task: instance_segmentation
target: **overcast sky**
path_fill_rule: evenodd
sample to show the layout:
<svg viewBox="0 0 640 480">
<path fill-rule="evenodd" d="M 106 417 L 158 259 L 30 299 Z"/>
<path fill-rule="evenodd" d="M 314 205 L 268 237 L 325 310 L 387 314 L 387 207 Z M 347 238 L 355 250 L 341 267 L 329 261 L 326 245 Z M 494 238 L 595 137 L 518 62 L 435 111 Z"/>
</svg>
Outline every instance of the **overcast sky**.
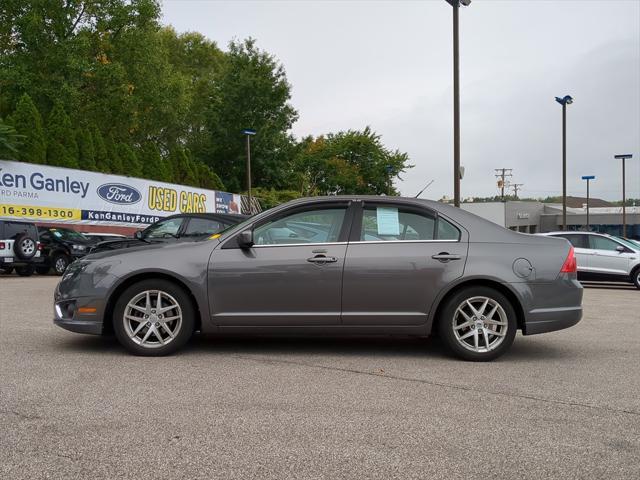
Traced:
<svg viewBox="0 0 640 480">
<path fill-rule="evenodd" d="M 612 159 L 615 153 L 634 153 L 634 158 L 627 162 L 627 197 L 640 198 L 640 0 L 476 0 L 460 12 L 461 88 L 461 163 L 467 168 L 462 184 L 462 197 L 497 195 L 493 168 L 513 168 L 513 182 L 523 183 L 522 196 L 561 195 L 561 106 L 554 101 L 555 96 L 573 95 L 574 103 L 568 107 L 568 194 L 584 196 L 585 187 L 580 175 L 597 175 L 591 189 L 593 197 L 621 199 L 621 161 Z M 301 116 L 292 131 L 298 137 L 370 125 L 390 148 L 408 152 L 415 167 L 407 172 L 399 186 L 404 195 L 415 195 L 429 180 L 436 180 L 423 196 L 436 199 L 452 193 L 452 9 L 444 0 L 384 1 L 275 1 L 163 0 L 164 22 L 181 31 L 200 31 L 224 49 L 232 38 L 256 37 L 259 46 L 276 56 L 283 64 L 293 88 L 292 103 Z"/>
</svg>

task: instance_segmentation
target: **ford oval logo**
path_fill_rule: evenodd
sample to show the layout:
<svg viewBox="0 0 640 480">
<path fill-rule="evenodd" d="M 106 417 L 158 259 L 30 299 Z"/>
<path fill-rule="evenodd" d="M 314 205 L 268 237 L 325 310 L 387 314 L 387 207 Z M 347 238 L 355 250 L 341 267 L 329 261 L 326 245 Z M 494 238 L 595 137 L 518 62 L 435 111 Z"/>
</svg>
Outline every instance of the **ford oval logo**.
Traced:
<svg viewBox="0 0 640 480">
<path fill-rule="evenodd" d="M 108 202 L 116 204 L 127 205 L 134 204 L 140 201 L 142 197 L 141 193 L 136 189 L 128 185 L 113 183 L 109 183 L 101 185 L 97 188 L 97 192 L 100 197 Z"/>
</svg>

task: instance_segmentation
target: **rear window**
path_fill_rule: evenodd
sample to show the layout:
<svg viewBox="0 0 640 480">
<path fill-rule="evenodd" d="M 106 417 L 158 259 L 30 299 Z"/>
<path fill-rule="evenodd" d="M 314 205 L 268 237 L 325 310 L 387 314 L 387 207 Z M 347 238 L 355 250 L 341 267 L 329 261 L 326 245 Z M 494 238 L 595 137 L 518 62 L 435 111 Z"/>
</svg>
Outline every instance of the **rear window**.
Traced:
<svg viewBox="0 0 640 480">
<path fill-rule="evenodd" d="M 565 234 L 556 236 L 567 239 L 575 248 L 589 248 L 588 243 L 588 239 L 586 235 L 580 234 Z"/>
<path fill-rule="evenodd" d="M 25 233 L 35 239 L 38 239 L 37 230 L 34 224 L 19 222 L 4 221 L 0 223 L 0 235 L 2 239 L 15 239 L 19 235 Z"/>
</svg>

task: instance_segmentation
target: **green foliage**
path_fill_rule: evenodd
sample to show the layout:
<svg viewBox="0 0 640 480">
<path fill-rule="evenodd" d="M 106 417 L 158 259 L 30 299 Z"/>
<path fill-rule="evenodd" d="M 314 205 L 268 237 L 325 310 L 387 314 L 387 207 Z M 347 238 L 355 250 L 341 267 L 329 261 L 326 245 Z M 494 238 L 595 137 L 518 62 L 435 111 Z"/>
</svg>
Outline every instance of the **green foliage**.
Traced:
<svg viewBox="0 0 640 480">
<path fill-rule="evenodd" d="M 109 169 L 110 172 L 116 174 L 123 174 L 125 170 L 122 159 L 120 157 L 119 152 L 117 148 L 116 142 L 114 139 L 113 134 L 108 134 L 105 140 L 105 146 L 107 154 Z"/>
<path fill-rule="evenodd" d="M 57 102 L 54 106 L 49 115 L 47 122 L 47 164 L 57 166 L 72 168 L 78 168 L 78 147 L 75 136 L 75 132 L 71 124 L 71 120 L 65 111 L 62 103 Z"/>
<path fill-rule="evenodd" d="M 210 167 L 199 161 L 194 162 L 198 182 L 197 185 L 202 188 L 222 191 L 226 190 L 225 186 L 217 174 L 212 171 Z"/>
<path fill-rule="evenodd" d="M 15 130 L 22 138 L 15 154 L 15 158 L 21 161 L 40 164 L 46 163 L 46 143 L 45 134 L 43 128 L 41 115 L 29 95 L 23 94 L 20 98 L 14 111 L 10 119 Z"/>
<path fill-rule="evenodd" d="M 174 183 L 186 185 L 197 186 L 198 183 L 196 174 L 193 163 L 184 149 L 180 147 L 175 147 L 171 152 L 167 160 L 172 171 L 171 181 Z"/>
<path fill-rule="evenodd" d="M 140 157 L 143 167 L 143 177 L 149 179 L 160 181 L 171 181 L 170 177 L 167 171 L 167 168 L 158 148 L 154 143 L 147 143 L 141 148 Z"/>
<path fill-rule="evenodd" d="M 23 138 L 24 137 L 18 134 L 13 126 L 6 124 L 0 118 L 0 159 L 14 159 L 18 151 L 18 147 Z"/>
<path fill-rule="evenodd" d="M 96 168 L 99 172 L 106 173 L 110 173 L 110 163 L 103 135 L 98 128 L 94 126 L 91 131 L 93 140 L 95 155 L 95 160 Z"/>
<path fill-rule="evenodd" d="M 411 167 L 408 163 L 408 154 L 389 150 L 382 144 L 380 136 L 367 127 L 362 131 L 349 131 L 326 135 L 314 139 L 310 137 L 304 140 L 296 161 L 296 170 L 299 174 L 300 190 L 306 195 L 357 194 L 398 194 L 392 184 L 392 180 Z"/>
<path fill-rule="evenodd" d="M 93 137 L 89 129 L 85 128 L 78 129 L 77 136 L 76 135 L 79 155 L 78 160 L 79 168 L 84 170 L 95 171 L 96 169 L 95 150 Z"/>
<path fill-rule="evenodd" d="M 263 188 L 252 189 L 252 195 L 258 198 L 263 209 L 268 209 L 289 201 L 301 197 L 300 192 L 292 190 L 279 190 Z"/>
<path fill-rule="evenodd" d="M 254 40 L 249 39 L 242 42 L 231 42 L 220 73 L 216 77 L 212 87 L 210 107 L 207 113 L 207 128 L 210 133 L 208 144 L 193 150 L 197 158 L 210 164 L 232 191 L 238 191 L 245 186 L 245 166 L 246 152 L 242 129 L 253 128 L 259 133 L 252 140 L 253 157 L 252 162 L 253 182 L 257 185 L 270 185 L 281 189 L 291 166 L 284 154 L 291 140 L 287 133 L 298 115 L 289 102 L 291 88 L 286 78 L 284 69 L 273 56 L 257 48 Z"/>
<path fill-rule="evenodd" d="M 117 153 L 122 165 L 122 170 L 118 173 L 129 176 L 136 177 L 142 177 L 143 173 L 143 166 L 135 153 L 131 147 L 125 143 L 120 142 L 116 147 Z"/>
</svg>

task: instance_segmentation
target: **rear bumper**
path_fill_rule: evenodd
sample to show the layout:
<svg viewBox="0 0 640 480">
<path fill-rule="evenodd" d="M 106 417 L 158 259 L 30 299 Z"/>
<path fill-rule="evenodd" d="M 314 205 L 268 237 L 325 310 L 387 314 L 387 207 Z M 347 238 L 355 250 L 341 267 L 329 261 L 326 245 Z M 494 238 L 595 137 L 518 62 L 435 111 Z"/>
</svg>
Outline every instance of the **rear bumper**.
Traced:
<svg viewBox="0 0 640 480">
<path fill-rule="evenodd" d="M 583 310 L 581 305 L 574 307 L 551 308 L 541 309 L 536 309 L 529 312 L 523 330 L 524 335 L 530 335 L 544 333 L 568 328 L 576 324 L 581 320 Z"/>
</svg>

